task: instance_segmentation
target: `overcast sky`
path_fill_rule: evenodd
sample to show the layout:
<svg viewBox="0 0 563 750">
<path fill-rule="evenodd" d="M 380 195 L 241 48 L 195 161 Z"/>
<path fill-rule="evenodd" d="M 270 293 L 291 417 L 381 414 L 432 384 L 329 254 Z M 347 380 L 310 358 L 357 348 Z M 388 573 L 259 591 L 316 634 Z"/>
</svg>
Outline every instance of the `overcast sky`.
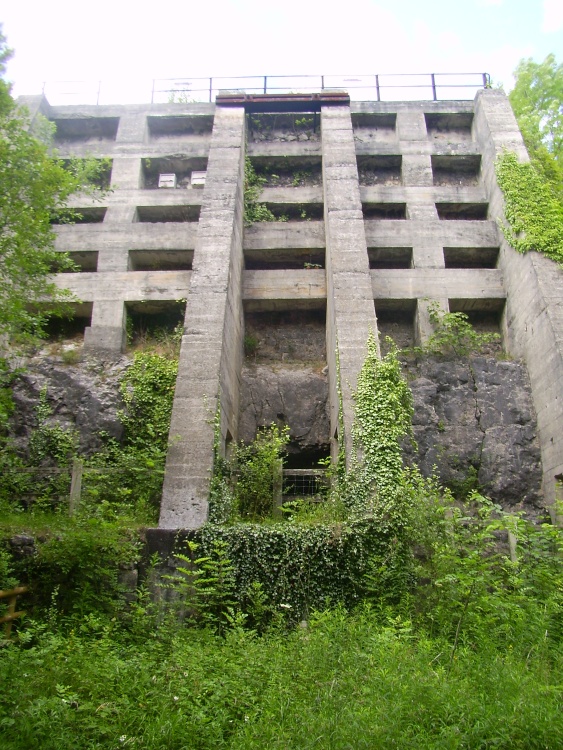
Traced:
<svg viewBox="0 0 563 750">
<path fill-rule="evenodd" d="M 328 0 L 259 0 L 167 0 L 161 3 L 142 0 L 96 0 L 87 4 L 76 0 L 13 0 L 0 11 L 0 21 L 15 55 L 8 67 L 8 78 L 13 81 L 15 94 L 40 93 L 42 81 L 99 80 L 133 91 L 135 82 L 140 81 L 149 88 L 151 79 L 205 76 L 277 75 L 303 73 L 324 74 L 353 74 L 433 72 L 488 72 L 496 83 L 503 83 L 507 90 L 512 86 L 512 71 L 521 57 L 531 57 L 540 62 L 550 51 L 563 63 L 563 0 L 349 0 L 333 3 Z"/>
</svg>

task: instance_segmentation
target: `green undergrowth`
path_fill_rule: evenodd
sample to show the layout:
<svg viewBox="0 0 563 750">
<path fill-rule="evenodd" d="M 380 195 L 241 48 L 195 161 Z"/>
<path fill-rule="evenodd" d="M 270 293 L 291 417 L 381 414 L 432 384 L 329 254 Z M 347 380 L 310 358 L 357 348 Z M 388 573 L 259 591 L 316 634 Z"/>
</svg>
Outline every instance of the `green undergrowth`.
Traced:
<svg viewBox="0 0 563 750">
<path fill-rule="evenodd" d="M 219 636 L 210 628 L 186 629 L 167 619 L 148 631 L 144 613 L 142 626 L 125 633 L 117 621 L 92 614 L 84 616 L 71 631 L 61 632 L 45 623 L 29 622 L 18 642 L 1 651 L 0 660 L 5 688 L 0 694 L 0 724 L 3 730 L 3 746 L 9 750 L 131 747 L 183 749 L 248 748 L 444 748 L 558 749 L 563 741 L 561 678 L 562 651 L 549 635 L 527 643 L 499 641 L 487 632 L 487 619 L 482 617 L 480 627 L 461 641 L 452 656 L 452 638 L 432 634 L 405 611 L 365 602 L 350 613 L 340 607 L 311 613 L 306 626 L 290 629 L 276 624 L 261 635 L 236 623 Z"/>
</svg>

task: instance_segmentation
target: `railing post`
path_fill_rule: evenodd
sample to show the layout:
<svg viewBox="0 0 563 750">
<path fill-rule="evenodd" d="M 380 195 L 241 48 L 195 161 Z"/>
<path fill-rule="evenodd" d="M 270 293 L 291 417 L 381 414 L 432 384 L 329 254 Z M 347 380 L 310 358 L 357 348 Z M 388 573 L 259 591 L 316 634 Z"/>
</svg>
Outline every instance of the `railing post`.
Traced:
<svg viewBox="0 0 563 750">
<path fill-rule="evenodd" d="M 100 95 L 102 82 L 100 79 L 98 82 L 97 99 L 96 104 L 98 107 L 100 100 Z"/>
<path fill-rule="evenodd" d="M 433 100 L 437 102 L 437 94 L 435 78 L 435 74 L 431 73 L 431 81 L 433 96 Z"/>
<path fill-rule="evenodd" d="M 324 85 L 324 75 L 322 75 L 321 78 L 321 90 L 324 90 L 325 86 Z"/>
<path fill-rule="evenodd" d="M 490 81 L 488 73 L 484 73 L 482 74 L 483 84 L 483 88 L 487 89 L 488 88 L 490 87 Z"/>
<path fill-rule="evenodd" d="M 210 77 L 209 82 L 209 102 L 212 103 L 212 77 Z"/>
<path fill-rule="evenodd" d="M 267 76 L 264 76 L 263 91 L 264 94 L 268 93 L 267 92 Z"/>
<path fill-rule="evenodd" d="M 151 98 L 151 104 L 155 103 L 154 102 L 155 81 L 155 79 L 152 79 L 152 83 Z"/>
<path fill-rule="evenodd" d="M 375 76 L 376 86 L 377 100 L 378 102 L 381 101 L 380 92 L 379 76 L 377 73 Z"/>
</svg>

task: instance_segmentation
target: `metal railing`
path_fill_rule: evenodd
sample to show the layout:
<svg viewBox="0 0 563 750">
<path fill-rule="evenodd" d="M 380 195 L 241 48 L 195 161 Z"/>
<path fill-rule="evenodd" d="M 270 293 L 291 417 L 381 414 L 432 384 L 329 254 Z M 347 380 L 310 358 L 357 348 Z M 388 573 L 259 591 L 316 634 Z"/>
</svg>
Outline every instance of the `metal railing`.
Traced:
<svg viewBox="0 0 563 750">
<path fill-rule="evenodd" d="M 354 101 L 468 100 L 473 98 L 478 89 L 490 87 L 490 76 L 486 73 L 416 73 L 411 74 L 321 75 L 222 77 L 190 77 L 167 79 L 154 79 L 149 83 L 136 82 L 132 80 L 43 82 L 42 91 L 51 104 L 109 104 L 182 102 L 186 103 L 213 102 L 219 91 L 233 91 L 254 94 L 313 93 L 332 89 L 347 90 Z"/>
</svg>

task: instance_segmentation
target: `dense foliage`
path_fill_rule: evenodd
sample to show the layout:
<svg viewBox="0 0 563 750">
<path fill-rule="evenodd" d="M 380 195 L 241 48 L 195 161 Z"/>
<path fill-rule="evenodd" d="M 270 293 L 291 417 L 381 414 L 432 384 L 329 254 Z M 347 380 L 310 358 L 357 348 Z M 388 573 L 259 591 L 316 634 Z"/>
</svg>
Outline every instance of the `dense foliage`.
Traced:
<svg viewBox="0 0 563 750">
<path fill-rule="evenodd" d="M 224 543 L 194 550 L 200 575 L 187 563 L 187 584 L 176 589 L 185 597 L 179 606 L 195 615 L 180 623 L 173 603 L 167 611 L 150 601 L 142 588 L 133 604 L 120 603 L 108 555 L 127 562 L 136 553 L 134 544 L 118 552 L 116 535 L 99 523 L 61 530 L 28 565 L 42 573 L 41 585 L 54 585 L 53 601 L 21 624 L 15 642 L 0 651 L 0 664 L 7 689 L 0 692 L 0 717 L 4 747 L 14 750 L 38 746 L 60 750 L 77 747 L 113 748 L 128 745 L 146 748 L 358 747 L 439 748 L 488 747 L 557 749 L 563 741 L 562 699 L 560 685 L 563 650 L 563 575 L 559 556 L 563 549 L 562 530 L 548 525 L 534 528 L 517 517 L 506 516 L 476 495 L 469 516 L 421 493 L 417 507 L 418 550 L 413 584 L 395 602 L 382 597 L 368 565 L 355 601 L 345 608 L 328 599 L 305 612 L 306 622 L 294 629 L 286 624 L 296 620 L 288 601 L 270 598 L 264 586 L 254 580 L 244 600 L 238 599 L 230 550 L 240 544 L 240 558 L 253 551 L 248 528 L 239 539 L 236 527 L 224 532 Z M 265 567 L 271 569 L 274 584 L 291 561 L 274 546 Z M 297 563 L 278 584 L 291 598 L 299 568 Z M 503 539 L 508 529 L 518 538 L 517 560 L 511 560 Z M 14 575 L 9 563 L 0 556 L 0 573 Z M 314 565 L 310 590 L 316 591 Z M 303 550 L 315 556 L 314 544 Z"/>
<path fill-rule="evenodd" d="M 525 141 L 533 165 L 550 186 L 559 200 L 563 200 L 563 65 L 557 64 L 554 54 L 549 54 L 543 62 L 538 63 L 529 58 L 521 60 L 515 72 L 516 82 L 514 88 L 509 94 L 509 98 Z"/>
<path fill-rule="evenodd" d="M 497 180 L 503 192 L 505 201 L 505 215 L 508 225 L 503 227 L 508 242 L 519 252 L 537 251 L 543 253 L 556 262 L 563 264 L 563 203 L 555 198 L 550 186 L 531 163 L 520 163 L 514 153 L 507 152 L 500 156 L 496 165 Z"/>
<path fill-rule="evenodd" d="M 68 257 L 54 250 L 54 235 L 51 224 L 55 216 L 71 219 L 66 207 L 69 196 L 88 189 L 92 194 L 96 181 L 107 166 L 96 160 L 63 162 L 51 156 L 45 138 L 53 133 L 48 123 L 43 121 L 38 133 L 38 118 L 32 123 L 26 110 L 18 106 L 10 93 L 9 85 L 0 79 L 0 216 L 0 333 L 15 338 L 37 333 L 49 312 L 64 312 L 63 303 L 70 298 L 51 282 L 49 275 L 54 270 L 69 267 Z M 4 37 L 0 33 L 0 61 L 8 57 Z"/>
</svg>

